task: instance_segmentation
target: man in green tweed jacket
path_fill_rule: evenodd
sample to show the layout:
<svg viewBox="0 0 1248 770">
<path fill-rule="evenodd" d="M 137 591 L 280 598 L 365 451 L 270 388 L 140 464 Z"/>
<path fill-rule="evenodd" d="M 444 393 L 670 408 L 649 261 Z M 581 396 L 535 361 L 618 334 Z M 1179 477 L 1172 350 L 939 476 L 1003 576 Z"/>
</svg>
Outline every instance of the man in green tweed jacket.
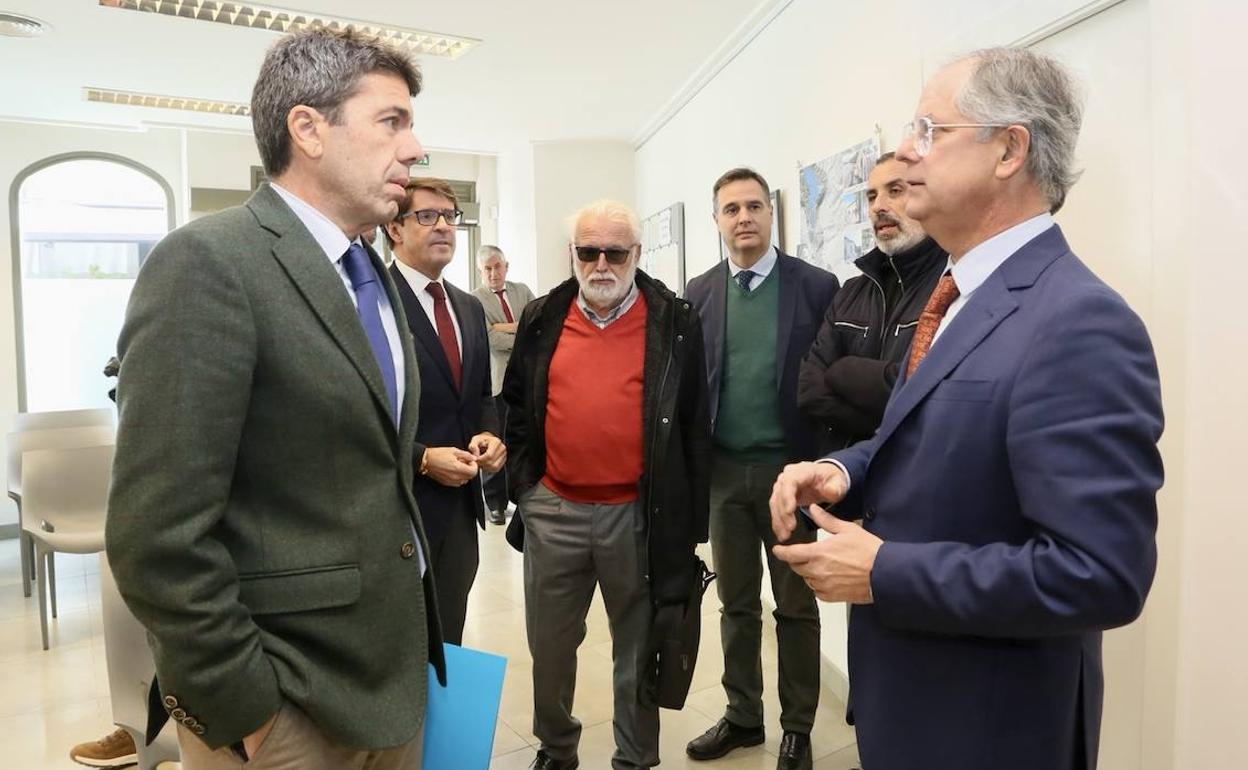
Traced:
<svg viewBox="0 0 1248 770">
<path fill-rule="evenodd" d="M 424 154 L 411 129 L 411 98 L 420 91 L 420 73 L 406 56 L 358 33 L 320 30 L 281 39 L 267 54 L 251 98 L 256 139 L 269 178 L 245 205 L 197 220 L 173 232 L 155 248 L 140 271 L 119 341 L 119 430 L 106 534 L 108 555 L 123 597 L 149 633 L 157 667 L 159 705 L 177 722 L 185 770 L 240 767 L 419 769 L 430 661 L 444 681 L 441 637 L 420 514 L 410 493 L 419 381 L 411 341 L 393 285 L 379 259 L 358 236 L 396 215 L 411 165 Z"/>
</svg>

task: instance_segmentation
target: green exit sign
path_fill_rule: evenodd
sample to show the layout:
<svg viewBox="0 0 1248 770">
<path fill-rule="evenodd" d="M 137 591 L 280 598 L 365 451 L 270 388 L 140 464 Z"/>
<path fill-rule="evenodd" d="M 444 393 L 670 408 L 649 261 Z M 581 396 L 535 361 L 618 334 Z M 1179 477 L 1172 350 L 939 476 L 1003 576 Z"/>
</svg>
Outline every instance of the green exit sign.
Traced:
<svg viewBox="0 0 1248 770">
<path fill-rule="evenodd" d="M 424 157 L 416 161 L 415 165 L 418 166 L 428 167 L 430 165 L 431 157 L 428 153 Z"/>
</svg>

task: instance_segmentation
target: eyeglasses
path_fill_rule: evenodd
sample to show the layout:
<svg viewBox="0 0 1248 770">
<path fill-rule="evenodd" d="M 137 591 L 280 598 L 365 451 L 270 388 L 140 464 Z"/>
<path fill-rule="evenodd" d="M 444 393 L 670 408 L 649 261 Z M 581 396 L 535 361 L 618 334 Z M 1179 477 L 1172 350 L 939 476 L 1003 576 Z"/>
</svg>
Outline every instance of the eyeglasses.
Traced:
<svg viewBox="0 0 1248 770">
<path fill-rule="evenodd" d="M 611 247 L 579 246 L 575 246 L 574 250 L 578 259 L 583 262 L 597 262 L 601 253 L 610 265 L 621 265 L 628 259 L 632 252 L 632 247 L 625 248 Z"/>
<path fill-rule="evenodd" d="M 1007 127 L 1011 124 L 995 123 L 936 123 L 927 117 L 921 117 L 902 126 L 902 142 L 910 138 L 913 142 L 915 152 L 920 158 L 928 155 L 932 148 L 934 130 L 938 128 L 1002 128 Z"/>
<path fill-rule="evenodd" d="M 405 213 L 398 216 L 394 221 L 398 222 L 408 217 L 414 217 L 421 226 L 432 226 L 436 224 L 439 218 L 443 218 L 448 225 L 453 226 L 460 224 L 464 212 L 457 209 L 421 209 Z"/>
</svg>

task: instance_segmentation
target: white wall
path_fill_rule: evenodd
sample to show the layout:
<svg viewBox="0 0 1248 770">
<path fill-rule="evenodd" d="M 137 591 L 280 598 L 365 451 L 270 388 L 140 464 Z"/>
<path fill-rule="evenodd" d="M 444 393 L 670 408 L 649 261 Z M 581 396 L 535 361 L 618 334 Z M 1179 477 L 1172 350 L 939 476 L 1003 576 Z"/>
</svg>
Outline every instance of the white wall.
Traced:
<svg viewBox="0 0 1248 770">
<path fill-rule="evenodd" d="M 254 137 L 251 133 L 233 132 L 187 131 L 186 152 L 188 187 L 246 191 L 251 189 L 251 167 L 262 165 Z"/>
<path fill-rule="evenodd" d="M 566 218 L 584 205 L 600 198 L 611 198 L 627 203 L 634 199 L 634 152 L 628 144 L 620 142 L 562 142 L 558 143 L 538 143 L 533 146 L 533 195 L 535 219 L 536 267 L 537 285 L 532 287 L 539 296 L 571 276 L 571 264 L 567 249 Z"/>
</svg>

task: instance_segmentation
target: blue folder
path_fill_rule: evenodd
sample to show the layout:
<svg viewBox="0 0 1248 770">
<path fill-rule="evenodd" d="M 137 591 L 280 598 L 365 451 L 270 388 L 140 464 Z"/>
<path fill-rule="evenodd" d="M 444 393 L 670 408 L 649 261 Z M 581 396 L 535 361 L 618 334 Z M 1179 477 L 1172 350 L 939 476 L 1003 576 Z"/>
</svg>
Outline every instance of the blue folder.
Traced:
<svg viewBox="0 0 1248 770">
<path fill-rule="evenodd" d="M 491 756 L 506 665 L 506 658 L 484 652 L 446 644 L 447 687 L 440 686 L 431 667 L 423 747 L 422 770 L 488 770 Z"/>
</svg>

